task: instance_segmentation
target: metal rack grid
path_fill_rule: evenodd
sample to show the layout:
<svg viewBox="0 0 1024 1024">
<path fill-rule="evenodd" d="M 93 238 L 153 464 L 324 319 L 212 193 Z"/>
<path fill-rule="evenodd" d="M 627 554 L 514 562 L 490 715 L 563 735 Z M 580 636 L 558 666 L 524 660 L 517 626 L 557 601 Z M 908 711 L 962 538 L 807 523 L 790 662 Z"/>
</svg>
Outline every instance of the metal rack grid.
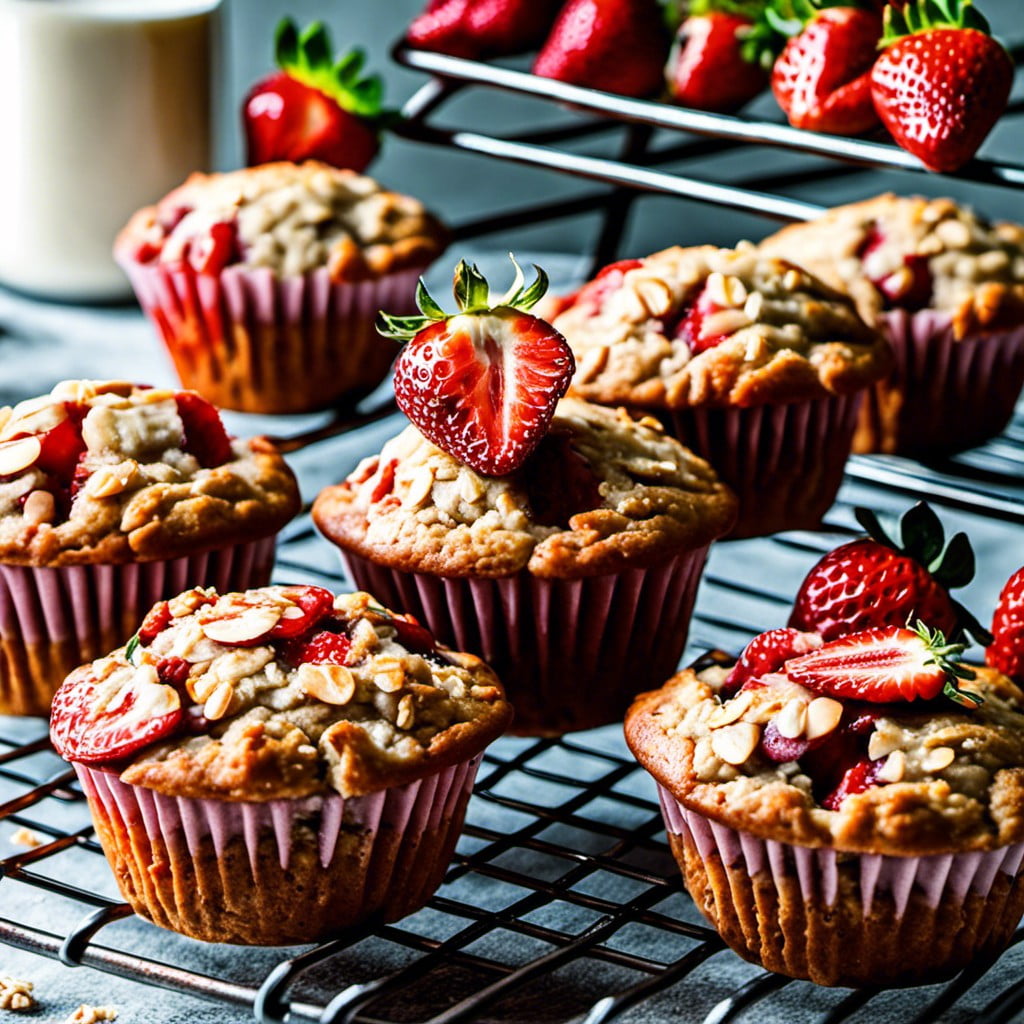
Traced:
<svg viewBox="0 0 1024 1024">
<path fill-rule="evenodd" d="M 774 1013 L 783 1019 L 797 1006 L 823 1024 L 869 1015 L 928 1023 L 948 1013 L 987 1024 L 1018 1019 L 1024 1009 L 1022 928 L 998 964 L 978 963 L 947 984 L 922 990 L 894 1016 L 887 992 L 825 990 L 741 964 L 682 895 L 678 872 L 661 837 L 662 824 L 649 781 L 624 750 L 617 730 L 610 728 L 559 740 L 500 740 L 485 756 L 464 834 L 445 883 L 426 909 L 398 924 L 363 928 L 284 959 L 272 951 L 250 970 L 241 957 L 217 975 L 194 969 L 191 940 L 167 934 L 157 956 L 140 955 L 132 928 L 143 928 L 110 887 L 77 784 L 48 748 L 42 723 L 0 721 L 0 828 L 25 827 L 44 837 L 43 845 L 0 859 L 0 887 L 30 886 L 64 910 L 36 921 L 10 919 L 0 902 L 0 942 L 64 961 L 249 1010 L 260 1021 L 383 1022 L 415 1020 L 436 1024 L 500 1019 L 515 995 L 517 1020 L 601 1022 L 663 1007 L 665 1019 L 679 1019 L 680 998 L 689 1016 L 712 1024 Z M 710 154 L 746 140 L 832 154 L 831 141 L 692 112 L 617 109 L 624 101 L 536 80 L 514 83 L 611 117 L 678 120 L 674 127 L 707 132 L 726 142 L 689 141 L 652 151 L 648 124 L 627 124 L 623 154 L 633 165 L 562 152 L 552 161 L 545 146 L 607 131 L 607 122 L 532 133 L 520 139 L 499 140 L 431 127 L 426 120 L 466 82 L 518 73 L 398 48 L 399 61 L 450 77 L 429 83 L 409 104 L 403 135 L 607 181 L 614 190 L 463 225 L 459 237 L 600 208 L 606 217 L 596 260 L 613 255 L 635 189 L 678 194 L 786 218 L 814 214 L 817 207 L 735 185 L 718 186 L 648 170 L 651 165 Z M 792 587 L 810 563 L 853 527 L 852 504 L 868 502 L 893 512 L 910 496 L 927 498 L 945 513 L 994 524 L 1011 543 L 1024 523 L 1024 416 L 1019 412 L 1005 435 L 980 449 L 928 466 L 893 458 L 852 458 L 841 498 L 821 534 L 797 533 L 718 546 L 699 595 L 688 652 L 717 647 L 734 650 L 753 632 L 782 621 Z M 280 577 L 343 585 L 340 576 L 324 569 L 322 547 L 306 515 L 285 531 L 278 566 Z M 388 414 L 384 408 L 286 441 L 290 451 L 313 451 L 325 439 Z M 841 156 L 864 163 L 907 165 L 893 148 L 844 140 Z M 1024 184 L 1022 168 L 976 164 L 966 176 L 999 184 Z M 773 567 L 770 585 L 736 570 L 754 557 Z M 842 172 L 828 166 L 796 174 L 808 181 Z M 389 965 L 367 977 L 366 962 Z M 68 879 L 104 879 L 88 887 Z"/>
</svg>

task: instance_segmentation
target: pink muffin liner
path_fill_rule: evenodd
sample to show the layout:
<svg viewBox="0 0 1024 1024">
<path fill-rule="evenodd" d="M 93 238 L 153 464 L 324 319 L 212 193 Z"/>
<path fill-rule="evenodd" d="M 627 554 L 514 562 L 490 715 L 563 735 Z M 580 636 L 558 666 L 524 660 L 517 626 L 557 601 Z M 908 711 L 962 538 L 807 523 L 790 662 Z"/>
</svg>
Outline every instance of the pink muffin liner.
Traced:
<svg viewBox="0 0 1024 1024">
<path fill-rule="evenodd" d="M 696 407 L 671 411 L 670 428 L 683 443 L 709 462 L 724 481 L 735 491 L 739 500 L 739 518 L 729 538 L 755 537 L 791 529 L 816 529 L 831 506 L 841 485 L 844 467 L 852 445 L 862 393 L 832 396 L 793 403 L 735 408 Z"/>
<path fill-rule="evenodd" d="M 480 655 L 497 673 L 515 710 L 514 733 L 555 735 L 619 721 L 636 693 L 661 684 L 674 673 L 684 648 L 699 581 L 708 550 L 707 546 L 677 555 L 658 568 L 625 570 L 616 574 L 573 579 L 541 579 L 525 571 L 506 578 L 448 578 L 387 568 L 346 550 L 341 555 L 354 584 L 395 609 L 414 614 L 444 643 Z"/>
<path fill-rule="evenodd" d="M 928 310 L 915 312 L 892 310 L 883 315 L 880 322 L 894 351 L 894 368 L 890 376 L 869 389 L 855 443 L 855 451 L 921 455 L 949 453 L 969 448 L 1001 433 L 1011 418 L 1024 383 L 1024 326 L 955 339 L 951 314 Z"/>
<path fill-rule="evenodd" d="M 333 282 L 326 266 L 297 277 L 280 279 L 268 268 L 228 267 L 218 275 L 197 273 L 189 264 L 140 263 L 122 256 L 120 261 L 144 310 L 153 321 L 170 352 L 183 385 L 199 391 L 216 404 L 226 408 L 269 413 L 299 412 L 324 407 L 344 399 L 355 401 L 383 381 L 399 349 L 377 333 L 373 324 L 380 308 L 399 316 L 415 313 L 415 289 L 422 266 L 359 282 Z"/>
<path fill-rule="evenodd" d="M 193 586 L 213 586 L 222 591 L 241 590 L 262 586 L 269 582 L 277 537 L 273 536 L 174 559 L 118 564 L 88 564 L 53 568 L 0 564 L 0 713 L 47 714 L 53 693 L 73 667 L 104 655 L 128 640 L 153 604 Z"/>
</svg>

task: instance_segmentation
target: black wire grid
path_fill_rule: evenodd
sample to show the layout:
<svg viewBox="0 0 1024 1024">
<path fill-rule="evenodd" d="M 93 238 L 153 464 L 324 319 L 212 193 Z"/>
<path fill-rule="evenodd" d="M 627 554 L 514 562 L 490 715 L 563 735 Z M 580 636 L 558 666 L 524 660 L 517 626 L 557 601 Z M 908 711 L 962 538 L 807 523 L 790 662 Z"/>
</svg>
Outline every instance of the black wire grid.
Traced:
<svg viewBox="0 0 1024 1024">
<path fill-rule="evenodd" d="M 396 925 L 368 926 L 306 950 L 227 958 L 218 974 L 194 970 L 196 943 L 167 933 L 157 955 L 141 955 L 125 926 L 134 915 L 115 893 L 73 774 L 50 751 L 43 723 L 0 719 L 0 824 L 28 828 L 43 841 L 0 860 L 0 891 L 17 884 L 35 888 L 53 911 L 34 921 L 9 919 L 0 900 L 0 943 L 246 1010 L 264 1024 L 288 1021 L 350 1022 L 575 1021 L 702 1019 L 707 1024 L 811 1014 L 823 1024 L 856 1018 L 930 1022 L 945 1017 L 994 1024 L 1024 1015 L 1024 970 L 1001 969 L 1022 961 L 1022 928 L 997 966 L 985 961 L 896 1005 L 887 991 L 826 990 L 741 964 L 683 895 L 679 873 L 666 847 L 652 784 L 629 756 L 615 727 L 555 740 L 503 739 L 487 750 L 465 829 L 445 883 L 426 909 Z M 501 214 L 455 230 L 462 238 L 563 216 L 602 211 L 605 219 L 594 262 L 614 259 L 629 206 L 638 195 L 668 193 L 787 219 L 813 216 L 820 208 L 742 183 L 716 185 L 652 168 L 754 142 L 847 161 L 759 181 L 761 189 L 808 182 L 870 167 L 916 171 L 914 160 L 888 144 L 808 135 L 786 127 L 614 97 L 535 78 L 523 72 L 398 47 L 396 60 L 435 75 L 409 102 L 400 133 L 412 139 L 536 165 L 613 185 L 611 190 Z M 736 651 L 752 633 L 783 623 L 795 586 L 813 560 L 854 529 L 852 504 L 865 503 L 892 512 L 923 496 L 945 514 L 976 520 L 1003 532 L 1009 572 L 1024 559 L 1024 413 L 1020 412 L 1003 436 L 972 452 L 928 465 L 889 457 L 854 457 L 824 533 L 793 533 L 717 546 L 702 583 L 687 655 L 715 648 Z M 470 85 L 511 90 L 572 106 L 600 118 L 510 139 L 434 127 L 428 120 L 448 99 Z M 307 514 L 291 525 L 282 538 L 277 575 L 345 587 L 343 577 L 324 568 L 325 543 L 316 537 Z M 356 430 L 392 410 L 387 406 L 286 441 L 287 450 L 308 451 L 338 432 Z M 625 137 L 618 158 L 582 156 L 564 145 L 621 126 Z M 1024 168 L 976 160 L 961 176 L 1001 186 L 1024 186 Z M 673 128 L 703 136 L 650 149 L 654 128 Z M 751 565 L 772 567 L 752 576 Z"/>
</svg>

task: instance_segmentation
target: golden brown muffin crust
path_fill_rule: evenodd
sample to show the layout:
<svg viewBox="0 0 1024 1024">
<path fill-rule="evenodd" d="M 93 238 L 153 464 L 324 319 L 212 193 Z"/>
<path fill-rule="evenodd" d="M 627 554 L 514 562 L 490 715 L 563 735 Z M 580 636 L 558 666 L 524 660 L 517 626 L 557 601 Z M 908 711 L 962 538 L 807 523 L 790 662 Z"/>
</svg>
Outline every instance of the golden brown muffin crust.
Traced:
<svg viewBox="0 0 1024 1024">
<path fill-rule="evenodd" d="M 519 471 L 504 477 L 484 477 L 431 444 L 411 426 L 385 445 L 380 455 L 364 461 L 345 482 L 320 493 L 312 512 L 317 526 L 335 544 L 393 568 L 448 576 L 503 577 L 525 569 L 537 577 L 578 578 L 661 564 L 678 553 L 702 547 L 727 531 L 735 516 L 735 498 L 707 465 L 670 437 L 652 420 L 637 422 L 625 414 L 567 398 L 560 403 L 547 437 Z"/>
</svg>

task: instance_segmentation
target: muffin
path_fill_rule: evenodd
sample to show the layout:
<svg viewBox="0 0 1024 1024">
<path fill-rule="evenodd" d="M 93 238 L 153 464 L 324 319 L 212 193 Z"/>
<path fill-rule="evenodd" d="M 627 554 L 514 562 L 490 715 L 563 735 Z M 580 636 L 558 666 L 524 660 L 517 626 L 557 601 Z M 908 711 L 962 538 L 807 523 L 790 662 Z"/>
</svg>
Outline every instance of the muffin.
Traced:
<svg viewBox="0 0 1024 1024">
<path fill-rule="evenodd" d="M 338 548 L 355 584 L 416 615 L 443 641 L 480 652 L 501 678 L 516 709 L 516 732 L 554 735 L 620 720 L 634 693 L 672 673 L 683 650 L 696 590 L 709 544 L 729 529 L 735 514 L 735 499 L 707 465 L 665 434 L 656 420 L 634 422 L 626 413 L 563 398 L 541 443 L 518 470 L 503 476 L 484 476 L 432 444 L 411 426 L 385 444 L 380 454 L 364 460 L 342 484 L 323 490 L 313 506 L 314 522 Z"/>
<path fill-rule="evenodd" d="M 878 327 L 891 342 L 895 356 L 894 370 L 867 393 L 853 450 L 924 456 L 944 454 L 972 447 L 1000 433 L 1008 423 L 1024 382 L 1024 227 L 1011 223 L 992 224 L 949 199 L 904 198 L 888 194 L 831 210 L 815 221 L 788 227 L 761 243 L 764 252 L 798 261 L 835 287 L 850 293 L 866 321 Z"/>
<path fill-rule="evenodd" d="M 771 970 L 826 985 L 884 986 L 935 982 L 1004 949 L 1024 911 L 1024 890 L 1019 873 L 1024 846 L 1024 692 L 994 669 L 969 670 L 945 661 L 940 638 L 887 626 L 824 643 L 817 635 L 777 629 L 754 639 L 734 671 L 710 658 L 639 698 L 625 719 L 628 745 L 658 784 L 669 841 L 695 903 L 736 953 Z M 782 643 L 788 648 L 773 661 L 761 659 Z"/>
<path fill-rule="evenodd" d="M 155 205 L 137 212 L 116 240 L 114 254 L 128 275 L 139 300 L 168 347 L 182 382 L 225 408 L 268 413 L 302 412 L 361 397 L 383 381 L 397 349 L 374 332 L 374 316 L 381 305 L 399 312 L 413 312 L 417 277 L 445 247 L 445 231 L 418 200 L 382 189 L 373 179 L 313 161 L 300 164 L 279 162 L 221 174 L 195 174 Z"/>
<path fill-rule="evenodd" d="M 55 697 L 50 734 L 57 751 L 72 762 L 89 802 L 95 827 L 124 897 L 137 913 L 157 924 L 205 941 L 268 945 L 313 942 L 370 919 L 393 921 L 420 908 L 440 884 L 457 840 L 483 748 L 504 730 L 512 714 L 495 676 L 478 658 L 439 647 L 421 625 L 384 609 L 365 592 L 336 597 L 319 587 L 285 586 L 218 595 L 213 589 L 194 588 L 154 607 L 129 645 L 72 672 Z"/>
<path fill-rule="evenodd" d="M 54 691 L 73 668 L 127 640 L 153 602 L 192 584 L 245 587 L 267 583 L 273 563 L 276 534 L 299 508 L 298 486 L 284 461 L 265 440 L 230 439 L 215 408 L 195 393 L 156 389 L 119 381 L 64 381 L 49 394 L 0 411 L 0 714 L 47 714 Z"/>
<path fill-rule="evenodd" d="M 785 529 L 816 528 L 835 497 L 849 451 L 862 392 L 889 368 L 889 352 L 883 340 L 859 318 L 851 302 L 804 271 L 784 261 L 764 257 L 750 246 L 736 250 L 675 247 L 643 259 L 615 263 L 582 288 L 552 322 L 572 347 L 578 365 L 571 393 L 602 404 L 620 404 L 658 416 L 679 439 L 708 461 L 739 496 L 740 513 L 731 537 L 757 536 Z"/>
</svg>

